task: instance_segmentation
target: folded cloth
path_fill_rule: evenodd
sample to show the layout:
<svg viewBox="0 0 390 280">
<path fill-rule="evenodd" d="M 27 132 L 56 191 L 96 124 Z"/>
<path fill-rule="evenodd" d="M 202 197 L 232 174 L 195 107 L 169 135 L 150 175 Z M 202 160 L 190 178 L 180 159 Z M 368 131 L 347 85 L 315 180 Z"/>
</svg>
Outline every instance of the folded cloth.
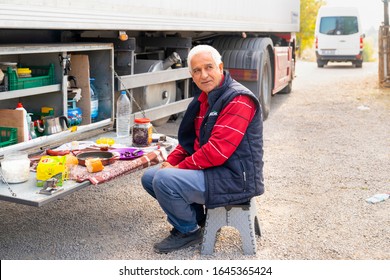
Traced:
<svg viewBox="0 0 390 280">
<path fill-rule="evenodd" d="M 143 155 L 144 156 L 131 160 L 118 160 L 113 163 L 109 165 L 104 166 L 103 170 L 99 172 L 93 173 L 88 172 L 85 167 L 80 165 L 74 166 L 70 172 L 69 177 L 70 180 L 74 180 L 78 182 L 82 182 L 88 180 L 95 185 L 107 181 L 116 177 L 124 174 L 129 173 L 146 168 L 150 166 L 158 164 L 166 160 L 167 154 L 166 150 L 162 147 L 161 149 L 155 150 Z"/>
</svg>

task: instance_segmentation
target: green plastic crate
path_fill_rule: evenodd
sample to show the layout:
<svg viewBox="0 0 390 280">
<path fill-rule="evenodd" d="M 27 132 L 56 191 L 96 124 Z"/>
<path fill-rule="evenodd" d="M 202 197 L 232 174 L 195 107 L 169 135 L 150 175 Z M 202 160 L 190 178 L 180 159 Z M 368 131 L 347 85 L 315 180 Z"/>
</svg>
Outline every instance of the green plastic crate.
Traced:
<svg viewBox="0 0 390 280">
<path fill-rule="evenodd" d="M 54 64 L 50 64 L 49 66 L 23 66 L 23 68 L 30 68 L 32 72 L 32 77 L 24 78 L 19 78 L 15 70 L 8 66 L 7 72 L 8 78 L 8 89 L 9 91 L 13 90 L 17 90 L 37 87 L 55 84 L 54 69 Z"/>
<path fill-rule="evenodd" d="M 17 128 L 4 127 L 0 127 L 0 147 L 5 147 L 17 143 Z"/>
</svg>

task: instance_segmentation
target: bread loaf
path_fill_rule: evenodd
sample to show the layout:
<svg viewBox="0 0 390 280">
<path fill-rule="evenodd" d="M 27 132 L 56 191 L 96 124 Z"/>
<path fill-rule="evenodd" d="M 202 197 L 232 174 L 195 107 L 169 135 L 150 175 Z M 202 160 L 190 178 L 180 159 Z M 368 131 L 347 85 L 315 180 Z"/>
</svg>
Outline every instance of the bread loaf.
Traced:
<svg viewBox="0 0 390 280">
<path fill-rule="evenodd" d="M 101 160 L 98 158 L 89 158 L 85 160 L 85 164 L 88 171 L 88 172 L 92 173 L 101 171 L 105 168 L 104 167 Z"/>
</svg>

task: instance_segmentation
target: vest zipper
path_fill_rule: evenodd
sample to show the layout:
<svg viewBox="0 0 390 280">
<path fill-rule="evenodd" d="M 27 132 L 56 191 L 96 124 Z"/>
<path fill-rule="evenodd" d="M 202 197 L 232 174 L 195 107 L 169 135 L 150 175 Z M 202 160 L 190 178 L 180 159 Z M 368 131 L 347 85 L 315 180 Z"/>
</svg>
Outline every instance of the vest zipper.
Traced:
<svg viewBox="0 0 390 280">
<path fill-rule="evenodd" d="M 246 191 L 246 178 L 247 180 L 246 176 L 246 172 L 243 164 L 241 160 L 240 161 L 241 166 L 242 170 L 243 178 L 244 183 L 243 181 L 244 187 L 244 191 Z"/>
</svg>

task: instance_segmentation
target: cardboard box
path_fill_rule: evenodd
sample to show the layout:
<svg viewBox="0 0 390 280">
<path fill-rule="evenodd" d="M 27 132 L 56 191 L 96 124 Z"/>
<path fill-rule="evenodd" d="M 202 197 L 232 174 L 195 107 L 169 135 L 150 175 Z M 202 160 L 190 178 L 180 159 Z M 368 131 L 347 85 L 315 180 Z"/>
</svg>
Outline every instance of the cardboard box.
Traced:
<svg viewBox="0 0 390 280">
<path fill-rule="evenodd" d="M 77 87 L 81 89 L 81 97 L 80 101 L 76 103 L 76 106 L 81 109 L 82 113 L 82 121 L 81 125 L 90 124 L 91 122 L 91 106 L 90 83 L 90 70 L 89 59 L 88 55 L 78 55 L 72 54 L 71 59 L 71 64 L 72 66 L 69 75 L 75 77 L 77 82 Z"/>
</svg>

